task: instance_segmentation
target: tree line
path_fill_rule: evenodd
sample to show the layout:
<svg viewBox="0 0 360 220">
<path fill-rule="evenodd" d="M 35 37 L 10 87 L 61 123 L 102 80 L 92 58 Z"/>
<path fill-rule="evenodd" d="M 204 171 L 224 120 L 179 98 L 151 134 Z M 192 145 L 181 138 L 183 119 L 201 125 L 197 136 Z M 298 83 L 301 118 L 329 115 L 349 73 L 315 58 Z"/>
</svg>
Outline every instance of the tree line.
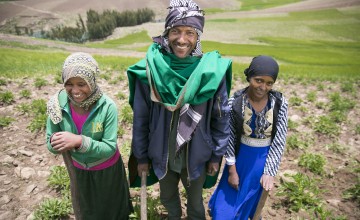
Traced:
<svg viewBox="0 0 360 220">
<path fill-rule="evenodd" d="M 71 27 L 67 26 L 59 25 L 51 29 L 50 31 L 42 33 L 43 37 L 50 39 L 78 43 L 82 43 L 91 40 L 102 39 L 112 34 L 115 28 L 120 27 L 129 26 L 133 26 L 154 20 L 155 14 L 151 9 L 146 8 L 142 9 L 139 9 L 135 11 L 128 11 L 120 12 L 113 10 L 106 10 L 101 13 L 95 12 L 97 11 L 91 9 L 86 12 L 87 19 L 86 24 L 79 13 L 76 23 L 76 27 Z"/>
</svg>

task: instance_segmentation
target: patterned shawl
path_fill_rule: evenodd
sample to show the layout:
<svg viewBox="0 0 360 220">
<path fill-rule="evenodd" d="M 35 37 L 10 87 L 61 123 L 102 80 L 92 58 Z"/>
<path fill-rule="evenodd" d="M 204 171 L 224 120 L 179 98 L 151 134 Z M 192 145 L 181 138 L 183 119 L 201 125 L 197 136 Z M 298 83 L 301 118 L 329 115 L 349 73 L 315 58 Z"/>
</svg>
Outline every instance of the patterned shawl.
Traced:
<svg viewBox="0 0 360 220">
<path fill-rule="evenodd" d="M 80 52 L 75 53 L 67 57 L 63 65 L 62 75 L 63 85 L 65 86 L 66 82 L 71 78 L 75 77 L 79 77 L 85 80 L 91 90 L 91 94 L 83 101 L 79 103 L 74 100 L 70 94 L 68 94 L 68 97 L 74 105 L 84 108 L 86 110 L 88 110 L 90 106 L 100 99 L 103 93 L 97 85 L 96 82 L 96 77 L 99 73 L 98 65 L 95 59 L 90 55 L 86 53 Z M 61 89 L 51 98 L 47 104 L 47 113 L 54 124 L 57 124 L 62 121 L 62 116 L 61 109 L 58 98 L 59 94 L 63 89 Z"/>
</svg>

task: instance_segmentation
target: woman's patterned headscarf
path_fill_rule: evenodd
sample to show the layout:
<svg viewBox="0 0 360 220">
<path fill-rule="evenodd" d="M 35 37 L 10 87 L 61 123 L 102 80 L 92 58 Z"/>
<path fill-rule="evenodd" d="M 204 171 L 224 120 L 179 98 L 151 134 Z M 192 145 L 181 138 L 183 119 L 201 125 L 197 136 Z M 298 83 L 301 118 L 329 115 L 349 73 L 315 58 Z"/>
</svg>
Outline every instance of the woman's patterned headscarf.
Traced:
<svg viewBox="0 0 360 220">
<path fill-rule="evenodd" d="M 96 77 L 99 73 L 98 63 L 96 61 L 92 56 L 86 53 L 80 52 L 75 53 L 67 57 L 63 65 L 62 78 L 64 86 L 69 79 L 75 77 L 79 77 L 85 80 L 90 89 L 91 93 L 85 100 L 79 103 L 74 100 L 70 94 L 68 94 L 68 97 L 74 105 L 84 108 L 86 110 L 88 110 L 90 106 L 100 99 L 103 93 L 97 85 L 96 82 Z M 62 118 L 61 110 L 58 98 L 58 96 L 61 90 L 60 90 L 50 99 L 47 105 L 47 112 L 54 124 L 61 122 Z"/>
<path fill-rule="evenodd" d="M 171 49 L 168 44 L 168 34 L 169 30 L 173 27 L 180 26 L 189 26 L 194 28 L 198 35 L 196 46 L 190 55 L 195 56 L 202 56 L 202 50 L 201 46 L 200 37 L 202 35 L 204 24 L 204 11 L 200 9 L 200 8 L 196 3 L 191 0 L 170 0 L 169 13 L 165 20 L 165 30 L 161 36 L 153 37 L 153 41 L 161 45 L 168 53 L 172 53 Z"/>
<path fill-rule="evenodd" d="M 249 83 L 250 78 L 254 76 L 270 76 L 276 81 L 278 75 L 279 69 L 279 67 L 277 63 L 272 57 L 263 55 L 259 55 L 261 56 L 254 57 L 251 62 L 249 67 L 244 70 L 244 74 L 246 75 L 246 79 Z"/>
</svg>

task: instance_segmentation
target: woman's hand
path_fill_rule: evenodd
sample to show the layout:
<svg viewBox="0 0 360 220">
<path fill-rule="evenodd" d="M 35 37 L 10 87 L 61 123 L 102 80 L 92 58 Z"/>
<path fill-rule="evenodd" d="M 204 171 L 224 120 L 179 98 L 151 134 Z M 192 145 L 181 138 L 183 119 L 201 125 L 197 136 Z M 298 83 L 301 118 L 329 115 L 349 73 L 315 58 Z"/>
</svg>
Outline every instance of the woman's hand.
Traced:
<svg viewBox="0 0 360 220">
<path fill-rule="evenodd" d="M 52 137 L 50 141 L 53 148 L 55 150 L 62 153 L 63 152 L 76 148 L 80 147 L 82 143 L 82 139 L 81 135 L 77 135 L 70 132 L 64 131 L 60 132 L 56 132 Z"/>
<path fill-rule="evenodd" d="M 236 190 L 238 190 L 239 181 L 239 177 L 236 171 L 236 169 L 235 165 L 230 165 L 228 171 L 229 169 L 229 173 L 228 182 L 232 188 L 233 187 Z"/>
<path fill-rule="evenodd" d="M 269 175 L 263 174 L 260 180 L 260 182 L 263 188 L 267 191 L 268 191 L 272 190 L 274 183 L 274 177 Z"/>
</svg>

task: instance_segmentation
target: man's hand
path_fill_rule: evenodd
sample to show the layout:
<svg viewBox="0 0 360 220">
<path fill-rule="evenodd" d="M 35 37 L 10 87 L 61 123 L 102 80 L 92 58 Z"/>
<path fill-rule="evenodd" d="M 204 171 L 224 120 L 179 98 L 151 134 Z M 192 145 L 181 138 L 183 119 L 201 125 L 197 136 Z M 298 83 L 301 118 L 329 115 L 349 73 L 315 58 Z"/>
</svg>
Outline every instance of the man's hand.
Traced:
<svg viewBox="0 0 360 220">
<path fill-rule="evenodd" d="M 214 163 L 210 162 L 209 164 L 208 162 L 207 170 L 207 174 L 211 176 L 215 176 L 216 174 L 219 170 L 219 163 L 215 162 L 217 163 Z"/>
<path fill-rule="evenodd" d="M 142 172 L 145 172 L 148 177 L 149 173 L 149 164 L 147 163 L 143 163 L 145 164 L 138 164 L 137 168 L 138 172 L 138 176 L 141 177 L 142 177 Z"/>
</svg>

